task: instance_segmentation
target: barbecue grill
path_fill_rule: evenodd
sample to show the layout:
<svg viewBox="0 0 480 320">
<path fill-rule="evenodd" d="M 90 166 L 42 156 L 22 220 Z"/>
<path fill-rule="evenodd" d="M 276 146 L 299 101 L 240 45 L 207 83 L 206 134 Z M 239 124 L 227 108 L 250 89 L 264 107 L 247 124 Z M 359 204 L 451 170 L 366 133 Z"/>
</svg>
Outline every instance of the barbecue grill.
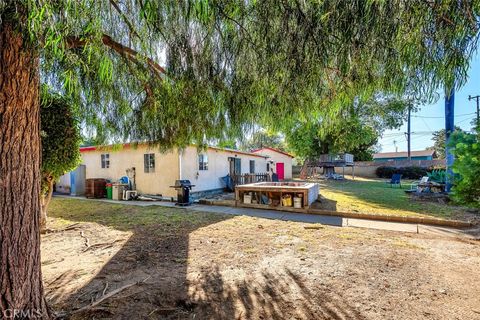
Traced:
<svg viewBox="0 0 480 320">
<path fill-rule="evenodd" d="M 174 186 L 170 186 L 171 188 L 175 188 L 177 191 L 177 200 L 176 205 L 183 206 L 187 206 L 191 204 L 190 197 L 190 190 L 195 186 L 191 184 L 190 180 L 176 180 Z"/>
</svg>

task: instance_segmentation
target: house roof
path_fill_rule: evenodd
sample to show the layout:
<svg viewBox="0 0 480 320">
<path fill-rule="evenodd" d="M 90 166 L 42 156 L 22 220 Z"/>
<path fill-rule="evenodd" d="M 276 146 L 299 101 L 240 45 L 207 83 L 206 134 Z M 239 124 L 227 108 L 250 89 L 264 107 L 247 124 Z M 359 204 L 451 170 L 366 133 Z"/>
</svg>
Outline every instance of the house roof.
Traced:
<svg viewBox="0 0 480 320">
<path fill-rule="evenodd" d="M 210 149 L 222 151 L 239 154 L 241 154 L 253 156 L 264 158 L 267 158 L 267 156 L 261 155 L 251 152 L 242 151 L 234 149 L 224 148 L 209 146 L 208 148 Z"/>
<path fill-rule="evenodd" d="M 377 153 L 373 155 L 374 160 L 375 159 L 394 158 L 403 158 L 408 157 L 408 152 L 404 151 L 400 151 L 402 152 L 393 152 Z M 417 151 L 411 151 L 411 157 L 432 156 L 435 154 L 435 150 L 421 150 Z"/>
<path fill-rule="evenodd" d="M 238 154 L 242 154 L 252 156 L 264 158 L 267 158 L 267 156 L 262 155 L 250 152 L 243 151 L 232 149 L 209 146 L 208 147 L 209 149 L 221 151 Z M 80 153 L 92 151 L 111 150 L 113 149 L 115 145 L 107 145 L 103 146 L 96 146 L 80 147 Z M 126 143 L 125 143 L 121 145 L 124 148 L 129 148 L 134 144 Z M 140 143 L 137 145 L 147 145 L 144 143 Z"/>
<path fill-rule="evenodd" d="M 290 154 L 274 148 L 268 147 L 264 147 L 259 149 L 253 150 L 252 149 L 252 153 L 258 153 L 263 151 L 264 150 L 268 150 L 285 155 L 289 157 L 294 158 L 294 156 Z"/>
</svg>

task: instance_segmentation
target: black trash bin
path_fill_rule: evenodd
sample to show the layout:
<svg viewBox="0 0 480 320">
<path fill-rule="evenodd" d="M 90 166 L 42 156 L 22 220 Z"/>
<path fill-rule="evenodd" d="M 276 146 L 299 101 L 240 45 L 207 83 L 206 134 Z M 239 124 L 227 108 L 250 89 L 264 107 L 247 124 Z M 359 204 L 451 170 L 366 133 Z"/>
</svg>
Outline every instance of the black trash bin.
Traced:
<svg viewBox="0 0 480 320">
<path fill-rule="evenodd" d="M 190 190 L 195 186 L 191 184 L 190 180 L 175 180 L 175 185 L 170 187 L 177 189 L 177 200 L 176 205 L 183 206 L 187 206 L 191 204 L 190 197 Z"/>
</svg>

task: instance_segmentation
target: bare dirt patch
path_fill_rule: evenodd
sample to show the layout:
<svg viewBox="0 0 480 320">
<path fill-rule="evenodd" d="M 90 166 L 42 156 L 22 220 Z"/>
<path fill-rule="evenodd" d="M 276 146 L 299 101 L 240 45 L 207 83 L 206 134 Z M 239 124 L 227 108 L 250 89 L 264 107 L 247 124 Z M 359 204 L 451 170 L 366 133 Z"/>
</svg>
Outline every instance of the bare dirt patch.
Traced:
<svg viewBox="0 0 480 320">
<path fill-rule="evenodd" d="M 51 227 L 58 230 L 75 223 L 78 228 L 48 234 L 42 238 L 42 260 L 45 287 L 52 306 L 63 318 L 82 319 L 102 318 L 125 319 L 418 319 L 480 319 L 480 242 L 434 235 L 422 235 L 349 228 L 321 227 L 317 229 L 304 229 L 307 224 L 246 217 L 236 217 L 188 212 L 182 209 L 136 208 L 87 201 L 55 200 L 52 210 Z M 80 312 L 74 312 L 96 301 L 101 302 Z M 85 244 L 85 236 L 89 239 L 90 250 Z"/>
</svg>

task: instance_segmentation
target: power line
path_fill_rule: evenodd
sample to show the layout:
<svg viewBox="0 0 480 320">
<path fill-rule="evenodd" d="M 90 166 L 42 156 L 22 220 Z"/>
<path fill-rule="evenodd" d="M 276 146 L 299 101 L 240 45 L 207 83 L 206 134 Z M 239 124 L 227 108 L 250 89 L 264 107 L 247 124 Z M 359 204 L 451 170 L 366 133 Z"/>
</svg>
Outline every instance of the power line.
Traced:
<svg viewBox="0 0 480 320">
<path fill-rule="evenodd" d="M 412 115 L 412 117 L 418 118 L 431 119 L 444 119 L 444 116 L 416 116 Z M 475 112 L 471 113 L 463 114 L 454 115 L 455 117 L 459 117 L 471 115 L 476 114 Z"/>
<path fill-rule="evenodd" d="M 394 136 L 390 136 L 386 137 L 382 136 L 383 143 L 384 142 L 391 141 L 399 138 L 400 137 L 405 135 L 406 134 L 402 132 L 400 133 L 399 133 Z M 436 131 L 419 131 L 415 132 L 411 132 L 411 135 L 426 135 L 434 133 Z"/>
<path fill-rule="evenodd" d="M 423 138 L 428 136 L 431 134 L 422 134 L 424 135 L 420 135 L 413 138 L 410 140 L 417 140 L 419 138 Z"/>
<path fill-rule="evenodd" d="M 472 121 L 470 120 L 474 120 L 474 118 L 468 118 L 464 119 L 456 123 L 459 124 L 469 120 Z"/>
<path fill-rule="evenodd" d="M 402 136 L 403 134 L 403 132 L 399 132 L 397 133 L 383 134 L 382 137 L 393 137 Z"/>
<path fill-rule="evenodd" d="M 424 119 L 425 118 L 420 118 L 423 123 L 424 123 L 427 128 L 427 129 L 431 131 L 432 130 Z"/>
</svg>

